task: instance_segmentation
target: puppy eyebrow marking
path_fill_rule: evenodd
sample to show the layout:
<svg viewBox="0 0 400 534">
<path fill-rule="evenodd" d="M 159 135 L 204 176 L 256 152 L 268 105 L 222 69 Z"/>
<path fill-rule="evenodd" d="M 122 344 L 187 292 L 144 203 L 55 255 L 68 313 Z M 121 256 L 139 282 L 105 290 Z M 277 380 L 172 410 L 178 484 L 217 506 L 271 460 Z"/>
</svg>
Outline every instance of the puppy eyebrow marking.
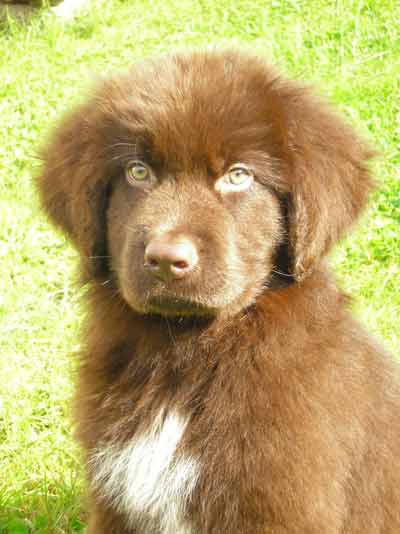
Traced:
<svg viewBox="0 0 400 534">
<path fill-rule="evenodd" d="M 110 161 L 113 162 L 120 161 L 125 163 L 131 159 L 140 159 L 146 151 L 141 148 L 139 140 L 134 142 L 121 142 L 115 143 L 106 147 L 105 151 L 110 158 Z"/>
<path fill-rule="evenodd" d="M 92 482 L 93 488 L 114 505 L 117 510 L 126 514 L 131 525 L 138 520 L 144 522 L 143 527 L 158 520 L 162 526 L 159 534 L 189 534 L 193 532 L 184 517 L 185 508 L 190 499 L 197 482 L 200 470 L 198 459 L 176 452 L 189 420 L 174 410 L 168 412 L 163 406 L 146 430 L 127 444 L 121 446 L 116 444 L 101 446 L 92 451 L 90 465 L 94 476 Z"/>
</svg>

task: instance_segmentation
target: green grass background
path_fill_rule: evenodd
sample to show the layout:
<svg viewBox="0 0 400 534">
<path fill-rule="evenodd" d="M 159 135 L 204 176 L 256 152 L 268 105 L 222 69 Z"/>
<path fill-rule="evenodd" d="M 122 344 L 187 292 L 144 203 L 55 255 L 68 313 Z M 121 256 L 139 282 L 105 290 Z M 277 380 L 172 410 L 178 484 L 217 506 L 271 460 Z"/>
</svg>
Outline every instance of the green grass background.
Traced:
<svg viewBox="0 0 400 534">
<path fill-rule="evenodd" d="M 369 330 L 380 335 L 390 350 L 400 353 L 399 315 L 400 307 L 400 173 L 399 169 L 400 5 L 397 0 L 199 0 L 195 2 L 187 0 L 110 0 L 97 2 L 94 9 L 72 23 L 61 23 L 44 11 L 25 26 L 6 21 L 0 28 L 0 487 L 0 534 L 81 532 L 85 523 L 82 476 L 78 451 L 71 438 L 69 403 L 73 387 L 74 361 L 68 354 L 78 349 L 79 297 L 72 284 L 76 254 L 59 234 L 54 233 L 40 213 L 31 178 L 37 167 L 35 152 L 58 115 L 77 101 L 96 75 L 124 69 L 137 58 L 182 48 L 219 44 L 244 46 L 265 56 L 292 77 L 308 80 L 340 108 L 347 117 L 382 153 L 372 166 L 380 187 L 359 227 L 333 254 L 332 261 L 343 287 L 356 297 L 354 308 Z"/>
</svg>

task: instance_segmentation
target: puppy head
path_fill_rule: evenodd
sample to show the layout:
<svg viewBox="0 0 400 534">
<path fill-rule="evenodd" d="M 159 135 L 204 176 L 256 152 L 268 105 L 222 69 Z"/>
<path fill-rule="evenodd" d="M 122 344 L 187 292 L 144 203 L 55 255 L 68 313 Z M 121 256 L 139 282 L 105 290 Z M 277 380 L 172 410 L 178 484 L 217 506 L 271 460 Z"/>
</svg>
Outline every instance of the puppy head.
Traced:
<svg viewBox="0 0 400 534">
<path fill-rule="evenodd" d="M 297 282 L 308 275 L 356 218 L 365 203 L 370 181 L 365 165 L 370 153 L 349 128 L 307 90 L 281 79 L 259 59 L 232 52 L 184 54 L 137 65 L 131 73 L 104 83 L 88 103 L 65 119 L 44 154 L 44 170 L 38 181 L 43 204 L 53 221 L 67 233 L 81 253 L 84 269 L 93 277 L 109 276 L 111 271 L 124 299 L 138 312 L 179 315 L 192 314 L 214 314 L 228 310 L 233 313 L 251 304 L 261 292 L 267 291 L 277 270 Z"/>
</svg>

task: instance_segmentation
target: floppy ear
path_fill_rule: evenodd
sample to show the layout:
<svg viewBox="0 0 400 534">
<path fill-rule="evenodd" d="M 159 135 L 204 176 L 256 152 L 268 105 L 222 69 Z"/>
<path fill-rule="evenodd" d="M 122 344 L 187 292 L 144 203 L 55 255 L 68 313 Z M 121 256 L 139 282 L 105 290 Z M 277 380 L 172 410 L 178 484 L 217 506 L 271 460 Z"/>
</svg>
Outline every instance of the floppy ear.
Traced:
<svg viewBox="0 0 400 534">
<path fill-rule="evenodd" d="M 297 281 L 307 276 L 356 219 L 365 205 L 372 184 L 366 164 L 373 153 L 357 136 L 350 127 L 324 104 L 305 90 L 298 90 L 288 99 L 285 111 L 287 129 L 285 134 L 288 166 L 286 170 L 290 188 L 288 212 L 289 222 L 289 246 L 292 258 L 292 274 Z"/>
<path fill-rule="evenodd" d="M 90 109 L 83 106 L 66 117 L 56 130 L 46 148 L 42 151 L 41 158 L 43 162 L 42 173 L 36 178 L 42 205 L 49 216 L 50 220 L 68 236 L 79 251 L 82 257 L 84 271 L 93 275 L 99 274 L 104 269 L 105 243 L 105 218 L 107 183 L 101 172 L 102 166 L 99 160 L 100 156 L 96 153 L 95 146 L 91 139 L 92 132 L 89 123 Z"/>
</svg>

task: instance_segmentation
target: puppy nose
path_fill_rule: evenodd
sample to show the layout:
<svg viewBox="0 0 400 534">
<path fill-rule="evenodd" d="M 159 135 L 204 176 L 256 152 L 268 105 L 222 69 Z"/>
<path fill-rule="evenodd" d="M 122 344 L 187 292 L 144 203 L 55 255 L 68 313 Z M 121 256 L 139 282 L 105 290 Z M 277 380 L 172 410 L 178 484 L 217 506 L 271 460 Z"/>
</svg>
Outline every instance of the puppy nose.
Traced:
<svg viewBox="0 0 400 534">
<path fill-rule="evenodd" d="M 169 239 L 161 238 L 151 240 L 145 249 L 144 262 L 145 267 L 155 276 L 165 281 L 182 278 L 188 275 L 198 263 L 198 255 L 195 245 L 188 238 Z"/>
</svg>

